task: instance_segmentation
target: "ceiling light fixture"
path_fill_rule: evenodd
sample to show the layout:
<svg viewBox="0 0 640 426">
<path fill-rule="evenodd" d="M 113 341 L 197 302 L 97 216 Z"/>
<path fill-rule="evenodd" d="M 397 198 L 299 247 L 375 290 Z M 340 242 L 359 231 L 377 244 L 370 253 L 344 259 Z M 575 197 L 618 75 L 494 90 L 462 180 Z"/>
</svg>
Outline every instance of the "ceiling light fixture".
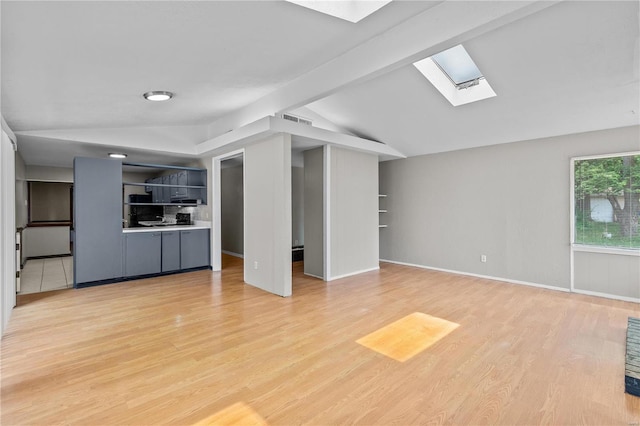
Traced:
<svg viewBox="0 0 640 426">
<path fill-rule="evenodd" d="M 144 93 L 144 98 L 150 101 L 166 101 L 172 98 L 175 95 L 171 92 L 167 91 L 152 91 Z"/>
<path fill-rule="evenodd" d="M 109 157 L 114 158 L 123 159 L 127 157 L 127 154 L 121 153 L 108 153 Z"/>
</svg>

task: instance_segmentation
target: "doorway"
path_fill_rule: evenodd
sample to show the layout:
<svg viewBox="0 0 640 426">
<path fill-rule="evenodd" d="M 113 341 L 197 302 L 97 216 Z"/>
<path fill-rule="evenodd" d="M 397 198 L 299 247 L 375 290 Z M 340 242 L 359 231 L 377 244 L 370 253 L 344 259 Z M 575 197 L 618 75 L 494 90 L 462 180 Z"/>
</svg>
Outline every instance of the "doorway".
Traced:
<svg viewBox="0 0 640 426">
<path fill-rule="evenodd" d="M 21 246 L 20 295 L 72 288 L 73 284 L 73 273 L 72 240 L 70 236 L 73 224 L 73 183 L 60 181 L 28 181 L 26 187 L 27 192 L 25 199 L 27 219 L 27 226 L 21 231 Z"/>
<path fill-rule="evenodd" d="M 228 263 L 238 264 L 238 259 L 244 259 L 244 159 L 242 154 L 224 159 L 220 164 L 220 199 L 221 241 L 222 261 L 221 265 L 223 270 Z"/>
<path fill-rule="evenodd" d="M 214 271 L 219 271 L 223 269 L 224 264 L 235 259 L 243 259 L 245 242 L 244 233 L 245 224 L 244 191 L 244 148 L 218 157 L 213 158 L 213 169 L 212 184 L 213 192 L 212 255 L 211 265 Z M 226 261 L 223 264 L 223 254 Z"/>
</svg>

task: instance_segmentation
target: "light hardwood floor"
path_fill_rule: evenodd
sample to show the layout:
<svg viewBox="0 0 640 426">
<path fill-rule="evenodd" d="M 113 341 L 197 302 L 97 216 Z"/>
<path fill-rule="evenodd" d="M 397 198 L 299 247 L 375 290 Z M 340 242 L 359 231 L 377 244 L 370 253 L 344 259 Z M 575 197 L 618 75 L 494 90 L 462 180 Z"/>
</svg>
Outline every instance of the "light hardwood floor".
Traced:
<svg viewBox="0 0 640 426">
<path fill-rule="evenodd" d="M 204 271 L 90 288 L 20 296 L 2 343 L 1 418 L 2 425 L 46 424 L 119 425 L 193 424 L 220 417 L 221 413 L 248 410 L 246 416 L 271 425 L 418 424 L 560 424 L 627 425 L 640 423 L 640 399 L 624 393 L 624 359 L 627 316 L 640 316 L 640 305 L 558 292 L 383 263 L 380 270 L 328 283 L 302 275 L 299 262 L 294 267 L 294 297 L 280 298 L 242 283 L 242 264 L 227 257 L 223 273 Z M 459 324 L 455 330 L 419 354 L 401 363 L 355 343 L 358 339 L 416 311 Z"/>
</svg>

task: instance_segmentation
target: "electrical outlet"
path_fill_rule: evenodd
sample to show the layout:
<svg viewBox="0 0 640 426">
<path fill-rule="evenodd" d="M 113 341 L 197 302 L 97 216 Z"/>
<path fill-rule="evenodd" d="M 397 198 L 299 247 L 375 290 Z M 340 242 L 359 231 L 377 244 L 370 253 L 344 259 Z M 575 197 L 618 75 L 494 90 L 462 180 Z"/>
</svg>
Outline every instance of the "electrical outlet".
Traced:
<svg viewBox="0 0 640 426">
<path fill-rule="evenodd" d="M 483 254 L 481 256 L 481 262 L 486 263 L 487 261 L 487 256 Z"/>
<path fill-rule="evenodd" d="M 254 269 L 257 270 L 258 268 L 258 261 L 254 261 Z"/>
</svg>

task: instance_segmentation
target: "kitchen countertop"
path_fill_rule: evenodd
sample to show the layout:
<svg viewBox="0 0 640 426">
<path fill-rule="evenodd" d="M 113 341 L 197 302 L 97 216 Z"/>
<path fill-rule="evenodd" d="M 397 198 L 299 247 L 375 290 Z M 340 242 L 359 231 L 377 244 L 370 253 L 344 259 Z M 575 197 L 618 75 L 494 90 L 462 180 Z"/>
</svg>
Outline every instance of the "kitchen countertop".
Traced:
<svg viewBox="0 0 640 426">
<path fill-rule="evenodd" d="M 127 228 L 123 228 L 122 233 L 133 233 L 152 232 L 175 231 L 183 230 L 206 229 L 210 229 L 210 226 L 202 225 L 170 225 L 166 226 L 140 227 Z"/>
</svg>

